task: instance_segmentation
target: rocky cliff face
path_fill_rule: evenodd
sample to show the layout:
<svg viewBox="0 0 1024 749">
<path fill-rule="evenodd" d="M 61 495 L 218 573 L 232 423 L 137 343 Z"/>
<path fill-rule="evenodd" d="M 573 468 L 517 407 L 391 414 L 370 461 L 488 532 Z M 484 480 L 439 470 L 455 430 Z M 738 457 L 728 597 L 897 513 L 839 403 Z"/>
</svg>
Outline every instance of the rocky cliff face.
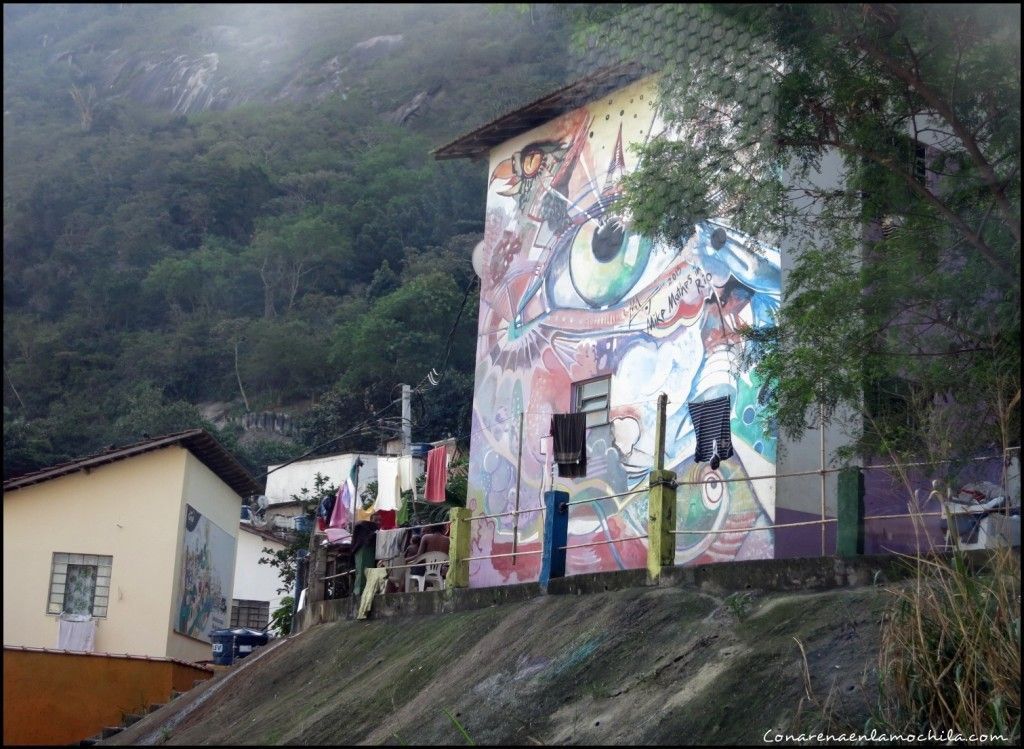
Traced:
<svg viewBox="0 0 1024 749">
<path fill-rule="evenodd" d="M 273 54 L 282 44 L 270 38 L 245 39 L 232 27 L 219 27 L 196 35 L 185 47 L 198 50 L 186 54 L 174 49 L 145 53 L 130 53 L 117 49 L 106 52 L 99 64 L 85 68 L 82 57 L 95 58 L 95 49 L 62 51 L 51 57 L 51 65 L 67 65 L 80 76 L 99 78 L 98 94 L 111 98 L 124 97 L 177 114 L 186 115 L 209 110 L 224 110 L 252 101 L 321 99 L 333 93 L 346 91 L 351 71 L 364 69 L 401 46 L 402 35 L 371 38 L 323 61 L 302 63 L 297 70 L 291 70 Z"/>
<path fill-rule="evenodd" d="M 182 116 L 210 110 L 225 110 L 250 102 L 321 100 L 334 93 L 346 93 L 362 74 L 402 48 L 406 38 L 401 34 L 375 36 L 331 50 L 328 45 L 318 44 L 318 54 L 296 47 L 296 41 L 283 32 L 279 34 L 256 33 L 237 26 L 221 24 L 199 27 L 163 49 L 138 51 L 115 46 L 119 40 L 75 46 L 73 36 L 63 40 L 56 34 L 45 33 L 35 37 L 30 43 L 43 53 L 41 62 L 56 81 L 70 77 L 79 86 L 88 85 L 95 88 L 99 102 L 124 98 Z M 402 103 L 402 107 L 411 106 L 413 111 L 424 107 L 423 96 L 416 103 Z"/>
</svg>

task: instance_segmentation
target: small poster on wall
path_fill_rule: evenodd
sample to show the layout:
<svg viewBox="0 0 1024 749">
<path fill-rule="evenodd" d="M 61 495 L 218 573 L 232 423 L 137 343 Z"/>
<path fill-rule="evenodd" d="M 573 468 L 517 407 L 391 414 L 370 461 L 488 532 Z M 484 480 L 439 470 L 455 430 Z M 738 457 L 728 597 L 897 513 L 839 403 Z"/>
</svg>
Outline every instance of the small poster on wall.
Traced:
<svg viewBox="0 0 1024 749">
<path fill-rule="evenodd" d="M 235 539 L 190 505 L 186 505 L 179 604 L 175 621 L 175 630 L 187 636 L 209 642 L 211 630 L 229 627 L 228 600 L 234 570 L 235 550 Z"/>
</svg>

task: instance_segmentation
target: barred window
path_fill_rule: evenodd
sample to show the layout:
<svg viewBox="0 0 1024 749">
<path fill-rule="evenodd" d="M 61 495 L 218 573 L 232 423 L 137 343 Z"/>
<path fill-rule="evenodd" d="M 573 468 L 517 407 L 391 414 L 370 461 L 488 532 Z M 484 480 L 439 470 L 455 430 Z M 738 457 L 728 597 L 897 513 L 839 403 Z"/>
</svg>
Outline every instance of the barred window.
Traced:
<svg viewBox="0 0 1024 749">
<path fill-rule="evenodd" d="M 73 614 L 87 614 L 97 617 L 106 617 L 108 608 L 112 562 L 112 556 L 54 552 L 52 562 L 47 613 L 52 614 L 68 613 Z"/>
<path fill-rule="evenodd" d="M 232 604 L 231 627 L 246 627 L 261 630 L 265 629 L 269 622 L 269 601 L 233 599 Z"/>
</svg>

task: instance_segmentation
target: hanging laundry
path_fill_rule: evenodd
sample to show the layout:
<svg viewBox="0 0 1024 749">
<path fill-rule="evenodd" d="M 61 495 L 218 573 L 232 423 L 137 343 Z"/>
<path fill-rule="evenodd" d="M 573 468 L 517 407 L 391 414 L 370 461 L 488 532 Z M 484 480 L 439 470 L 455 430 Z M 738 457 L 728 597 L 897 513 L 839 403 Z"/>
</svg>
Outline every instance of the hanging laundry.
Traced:
<svg viewBox="0 0 1024 749">
<path fill-rule="evenodd" d="M 365 571 L 366 585 L 361 592 L 357 614 L 357 619 L 366 619 L 372 607 L 374 596 L 385 591 L 387 582 L 388 569 L 381 567 L 370 568 Z"/>
<path fill-rule="evenodd" d="M 345 542 L 350 540 L 351 534 L 349 528 L 349 524 L 351 520 L 352 505 L 356 500 L 356 490 L 358 483 L 359 468 L 363 465 L 363 461 L 357 458 L 350 471 L 349 476 L 339 489 L 336 498 L 325 532 L 331 543 Z"/>
<path fill-rule="evenodd" d="M 400 490 L 403 492 L 408 491 L 412 491 L 413 495 L 413 501 L 417 501 L 416 490 L 416 478 L 412 456 L 408 455 L 399 458 L 399 472 Z"/>
<path fill-rule="evenodd" d="M 446 488 L 448 469 L 448 461 L 447 448 L 443 445 L 431 449 L 427 455 L 425 500 L 434 503 L 443 503 L 446 498 Z"/>
<path fill-rule="evenodd" d="M 399 473 L 400 458 L 380 456 L 377 459 L 377 497 L 375 505 L 378 511 L 396 511 L 399 507 L 400 500 Z"/>
<path fill-rule="evenodd" d="M 570 413 L 568 414 L 554 414 L 552 417 L 550 433 L 553 438 L 553 446 L 554 460 L 558 467 L 559 477 L 581 477 L 586 476 L 586 413 Z"/>
<path fill-rule="evenodd" d="M 318 506 L 316 520 L 317 518 L 317 530 L 324 531 L 329 524 L 337 498 L 337 493 L 324 496 Z"/>
<path fill-rule="evenodd" d="M 87 652 L 94 652 L 95 648 L 96 620 L 89 614 L 74 614 L 64 613 L 59 616 L 58 639 L 57 649 Z"/>
<path fill-rule="evenodd" d="M 408 502 L 403 502 L 401 507 L 398 512 L 396 518 L 396 525 L 403 526 L 410 525 L 412 513 L 414 506 L 412 501 Z"/>
<path fill-rule="evenodd" d="M 731 401 L 730 395 L 698 403 L 689 403 L 688 407 L 696 436 L 695 462 L 710 462 L 711 469 L 716 470 L 721 462 L 734 454 L 731 442 L 731 430 L 730 423 Z"/>
<path fill-rule="evenodd" d="M 404 550 L 409 529 L 403 528 L 386 529 L 382 526 L 376 536 L 376 559 L 381 560 L 389 560 L 401 555 Z"/>
<path fill-rule="evenodd" d="M 375 510 L 373 514 L 377 516 L 379 525 L 382 530 L 389 530 L 397 527 L 397 511 L 393 510 Z"/>
</svg>

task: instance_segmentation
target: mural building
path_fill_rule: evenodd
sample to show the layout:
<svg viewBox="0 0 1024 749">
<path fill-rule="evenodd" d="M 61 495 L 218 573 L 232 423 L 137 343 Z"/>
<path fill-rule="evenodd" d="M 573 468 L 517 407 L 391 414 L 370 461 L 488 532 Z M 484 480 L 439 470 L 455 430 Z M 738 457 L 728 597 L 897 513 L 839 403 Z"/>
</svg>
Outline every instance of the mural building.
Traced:
<svg viewBox="0 0 1024 749">
<path fill-rule="evenodd" d="M 229 626 L 228 602 L 234 571 L 235 539 L 190 505 L 186 505 L 185 527 L 183 536 L 182 565 L 179 582 L 180 596 L 175 630 L 187 636 L 210 642 L 210 631 Z"/>
<path fill-rule="evenodd" d="M 750 532 L 774 521 L 775 480 L 743 481 L 743 477 L 775 475 L 777 439 L 759 417 L 760 382 L 755 371 L 741 371 L 742 327 L 768 324 L 781 296 L 780 253 L 718 220 L 704 221 L 690 239 L 670 245 L 633 233 L 627 216 L 615 215 L 621 178 L 636 165 L 630 146 L 657 137 L 665 128 L 653 106 L 655 83 L 648 77 L 498 145 L 490 154 L 485 238 L 474 259 L 481 285 L 471 449 L 469 504 L 475 515 L 511 512 L 515 507 L 532 512 L 473 523 L 472 556 L 512 553 L 541 549 L 543 492 L 553 488 L 568 491 L 572 499 L 609 498 L 570 507 L 568 546 L 615 539 L 620 542 L 568 549 L 566 574 L 644 567 L 646 539 L 647 520 L 647 476 L 653 465 L 658 394 L 668 394 L 665 467 L 676 472 L 679 481 L 703 481 L 702 486 L 679 486 L 677 514 L 681 530 L 717 530 L 721 533 L 677 536 L 676 563 L 689 564 L 774 557 L 773 531 Z M 728 396 L 733 455 L 712 468 L 710 462 L 695 462 L 696 434 L 688 406 Z M 587 410 L 587 473 L 581 478 L 560 477 L 552 464 L 551 414 Z M 471 561 L 471 586 L 481 586 L 535 580 L 540 570 L 539 553 Z"/>
</svg>

